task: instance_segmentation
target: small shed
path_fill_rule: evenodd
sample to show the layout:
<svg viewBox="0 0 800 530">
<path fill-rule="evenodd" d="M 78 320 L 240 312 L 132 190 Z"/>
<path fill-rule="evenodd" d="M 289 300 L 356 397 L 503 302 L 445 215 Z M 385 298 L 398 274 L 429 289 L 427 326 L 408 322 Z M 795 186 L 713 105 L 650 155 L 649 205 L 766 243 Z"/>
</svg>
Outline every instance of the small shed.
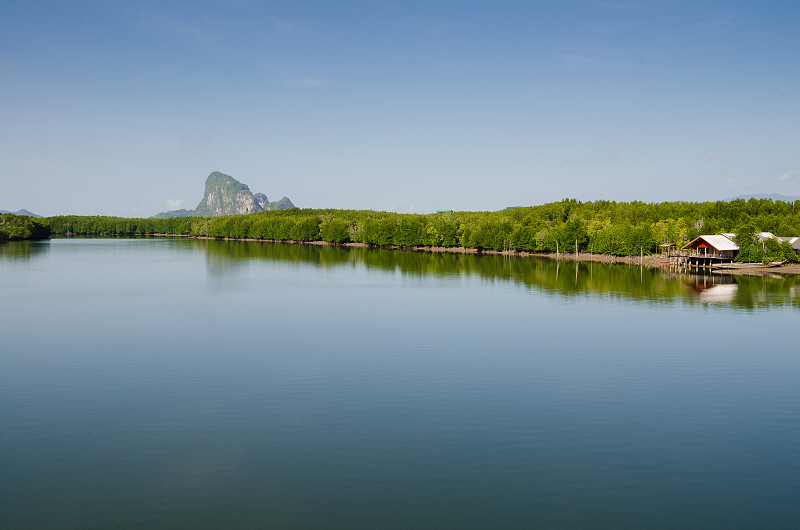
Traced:
<svg viewBox="0 0 800 530">
<path fill-rule="evenodd" d="M 660 248 L 662 252 L 666 253 L 679 250 L 678 249 L 678 247 L 677 243 L 673 242 L 667 242 L 669 243 L 664 243 L 659 245 L 659 249 Z"/>
<path fill-rule="evenodd" d="M 757 241 L 761 242 L 767 239 L 774 239 L 781 243 L 788 242 L 792 247 L 796 251 L 800 250 L 800 237 L 795 237 L 791 236 L 787 237 L 782 237 L 776 236 L 770 232 L 760 232 L 756 234 Z"/>
<path fill-rule="evenodd" d="M 792 247 L 795 251 L 796 251 L 800 250 L 800 237 L 778 237 L 777 239 L 781 242 L 788 242 Z"/>
<path fill-rule="evenodd" d="M 732 260 L 738 254 L 739 248 L 731 239 L 724 235 L 700 235 L 681 249 L 690 251 L 694 254 L 710 258 L 728 259 Z"/>
</svg>

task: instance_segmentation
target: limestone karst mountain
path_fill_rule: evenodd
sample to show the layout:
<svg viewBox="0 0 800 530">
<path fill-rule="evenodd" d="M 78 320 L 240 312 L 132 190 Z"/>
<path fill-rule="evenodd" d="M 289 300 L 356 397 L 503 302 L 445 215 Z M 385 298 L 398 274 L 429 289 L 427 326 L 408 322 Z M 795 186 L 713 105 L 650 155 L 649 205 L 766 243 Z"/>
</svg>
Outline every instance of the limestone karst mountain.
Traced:
<svg viewBox="0 0 800 530">
<path fill-rule="evenodd" d="M 277 201 L 269 202 L 267 196 L 262 193 L 253 194 L 247 185 L 238 181 L 229 175 L 216 171 L 210 174 L 206 180 L 204 194 L 202 199 L 194 210 L 177 210 L 160 213 L 153 217 L 159 218 L 193 216 L 216 216 L 254 213 L 264 211 L 288 209 L 295 207 L 287 196 Z"/>
</svg>

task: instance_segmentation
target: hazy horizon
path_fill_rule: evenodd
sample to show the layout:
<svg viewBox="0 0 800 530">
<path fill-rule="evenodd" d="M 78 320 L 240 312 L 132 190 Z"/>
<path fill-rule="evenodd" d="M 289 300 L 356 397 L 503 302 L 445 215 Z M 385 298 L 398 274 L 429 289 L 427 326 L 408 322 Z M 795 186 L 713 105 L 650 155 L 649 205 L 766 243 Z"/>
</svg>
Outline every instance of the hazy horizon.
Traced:
<svg viewBox="0 0 800 530">
<path fill-rule="evenodd" d="M 287 195 L 298 207 L 364 209 L 425 213 L 441 209 L 482 211 L 544 203 L 563 199 L 632 201 L 721 200 L 747 194 L 800 195 L 800 99 L 796 30 L 800 6 L 792 2 L 571 0 L 563 2 L 427 2 L 419 6 L 390 1 L 334 2 L 215 0 L 186 3 L 107 1 L 67 2 L 11 0 L 0 11 L 0 169 L 4 174 L 0 209 L 26 209 L 41 215 L 75 214 L 147 217 L 170 209 L 192 209 L 202 197 L 204 178 L 217 169 L 275 200 Z"/>
<path fill-rule="evenodd" d="M 800 200 L 800 196 L 790 196 L 779 194 L 746 194 L 729 198 L 717 199 L 715 200 L 732 201 L 740 199 L 770 199 L 774 201 L 794 202 Z M 132 215 L 124 217 L 136 218 L 140 217 L 145 218 L 154 216 L 160 213 L 166 213 L 170 211 L 187 210 L 189 211 L 194 210 L 197 205 L 191 207 L 182 205 L 179 208 L 162 210 L 151 215 Z M 23 215 L 31 214 L 35 216 L 46 217 L 26 209 L 6 210 L 0 208 L 0 213 L 7 213 Z M 535 203 L 537 204 L 517 205 L 509 205 L 501 209 L 521 207 L 538 206 L 545 203 Z M 53 214 L 56 215 L 74 215 L 70 212 L 66 212 L 61 214 Z M 371 208 L 358 208 L 355 210 L 376 210 Z M 85 215 L 107 215 L 102 213 L 96 213 L 94 214 L 82 214 Z M 418 214 L 435 213 L 433 212 L 413 212 Z M 567 196 L 564 200 L 570 200 Z M 617 201 L 621 203 L 626 201 Z M 468 210 L 459 210 L 463 212 Z M 482 210 L 473 210 L 476 211 L 484 211 Z"/>
</svg>

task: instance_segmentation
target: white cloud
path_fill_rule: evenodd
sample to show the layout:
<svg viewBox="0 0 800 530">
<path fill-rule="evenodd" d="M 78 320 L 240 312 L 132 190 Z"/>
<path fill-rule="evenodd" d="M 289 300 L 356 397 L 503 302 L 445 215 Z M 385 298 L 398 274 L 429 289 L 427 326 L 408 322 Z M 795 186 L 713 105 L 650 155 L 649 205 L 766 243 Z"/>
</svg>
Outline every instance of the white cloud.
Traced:
<svg viewBox="0 0 800 530">
<path fill-rule="evenodd" d="M 564 63 L 569 67 L 587 66 L 604 68 L 612 65 L 609 62 L 583 55 L 570 53 L 561 53 L 559 56 Z"/>
<path fill-rule="evenodd" d="M 726 188 L 735 188 L 737 185 L 738 184 L 736 180 L 734 179 L 728 179 L 725 183 Z"/>
<path fill-rule="evenodd" d="M 167 199 L 166 204 L 168 208 L 172 210 L 179 209 L 183 202 L 183 200 L 181 199 Z"/>
<path fill-rule="evenodd" d="M 185 24 L 176 25 L 176 30 L 182 35 L 198 41 L 209 41 L 213 39 L 213 34 L 198 26 Z"/>
<path fill-rule="evenodd" d="M 593 5 L 598 8 L 612 10 L 623 10 L 639 8 L 644 6 L 638 3 L 612 2 L 598 2 Z"/>
<path fill-rule="evenodd" d="M 311 88 L 320 86 L 325 84 L 326 80 L 320 78 L 314 77 L 292 77 L 284 79 L 284 85 L 288 87 L 297 88 Z"/>
<path fill-rule="evenodd" d="M 212 124 L 202 129 L 192 132 L 181 134 L 180 138 L 181 146 L 184 152 L 191 153 L 195 153 L 208 151 L 213 142 L 217 126 Z"/>
<path fill-rule="evenodd" d="M 412 28 L 413 28 L 429 37 L 436 38 L 447 38 L 451 36 L 452 32 L 452 26 L 446 21 L 423 16 L 407 16 L 400 22 Z"/>
<path fill-rule="evenodd" d="M 306 34 L 310 32 L 306 27 L 284 20 L 276 18 L 271 18 L 270 23 L 273 30 L 279 33 L 287 35 L 298 34 Z"/>
<path fill-rule="evenodd" d="M 795 179 L 799 177 L 800 177 L 800 172 L 796 171 L 792 171 L 784 173 L 777 178 L 777 180 L 783 181 L 787 181 Z"/>
<path fill-rule="evenodd" d="M 183 38 L 200 42 L 209 42 L 215 40 L 217 36 L 214 32 L 198 24 L 193 23 L 176 14 L 160 10 L 150 10 L 138 8 L 129 8 L 125 10 L 133 22 L 141 28 L 147 31 L 154 32 L 164 35 L 178 35 Z"/>
</svg>

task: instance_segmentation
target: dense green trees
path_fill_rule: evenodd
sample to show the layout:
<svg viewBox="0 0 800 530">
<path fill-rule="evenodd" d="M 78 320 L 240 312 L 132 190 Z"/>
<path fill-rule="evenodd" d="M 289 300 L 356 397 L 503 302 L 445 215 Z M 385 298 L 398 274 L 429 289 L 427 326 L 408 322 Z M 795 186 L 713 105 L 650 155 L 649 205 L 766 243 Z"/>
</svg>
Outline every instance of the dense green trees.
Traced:
<svg viewBox="0 0 800 530">
<path fill-rule="evenodd" d="M 40 219 L 24 215 L 6 214 L 0 214 L 0 241 L 5 240 L 16 240 L 45 239 L 50 236 L 51 230 L 47 222 Z"/>
<path fill-rule="evenodd" d="M 424 215 L 369 211 L 296 209 L 223 217 L 188 217 L 164 219 L 128 219 L 112 217 L 59 216 L 46 219 L 55 234 L 174 234 L 219 238 L 345 242 L 356 242 L 374 245 L 464 247 L 496 251 L 559 252 L 590 252 L 614 255 L 633 255 L 655 253 L 663 243 L 682 245 L 702 233 L 757 231 L 769 231 L 779 235 L 800 235 L 800 200 L 794 203 L 757 199 L 700 203 L 678 202 L 657 203 L 598 201 L 583 203 L 572 198 L 558 202 L 494 212 L 446 212 Z M 770 244 L 759 244 L 763 255 L 747 250 L 742 259 L 760 259 L 779 255 L 796 259 L 796 254 L 775 242 L 777 249 L 769 250 Z"/>
<path fill-rule="evenodd" d="M 756 227 L 751 223 L 747 223 L 738 229 L 736 233 L 735 242 L 739 247 L 739 252 L 735 260 L 738 262 L 774 262 L 787 260 L 790 261 L 797 261 L 798 256 L 788 242 L 778 242 L 777 240 L 770 238 L 759 240 Z"/>
</svg>

